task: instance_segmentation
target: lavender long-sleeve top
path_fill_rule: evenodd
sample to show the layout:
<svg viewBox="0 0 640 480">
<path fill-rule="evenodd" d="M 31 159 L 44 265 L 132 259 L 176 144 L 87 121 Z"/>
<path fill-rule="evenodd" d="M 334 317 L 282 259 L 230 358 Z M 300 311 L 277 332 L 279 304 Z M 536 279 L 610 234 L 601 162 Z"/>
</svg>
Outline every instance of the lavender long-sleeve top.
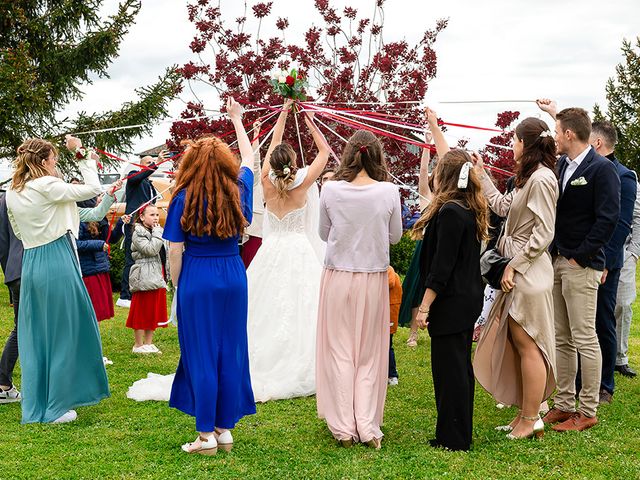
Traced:
<svg viewBox="0 0 640 480">
<path fill-rule="evenodd" d="M 329 269 L 353 272 L 385 272 L 389 265 L 389 245 L 398 243 L 402 235 L 401 207 L 398 186 L 388 182 L 380 182 L 362 186 L 357 186 L 345 181 L 330 181 L 323 184 L 320 201 L 319 235 L 327 244 L 324 266 Z"/>
</svg>

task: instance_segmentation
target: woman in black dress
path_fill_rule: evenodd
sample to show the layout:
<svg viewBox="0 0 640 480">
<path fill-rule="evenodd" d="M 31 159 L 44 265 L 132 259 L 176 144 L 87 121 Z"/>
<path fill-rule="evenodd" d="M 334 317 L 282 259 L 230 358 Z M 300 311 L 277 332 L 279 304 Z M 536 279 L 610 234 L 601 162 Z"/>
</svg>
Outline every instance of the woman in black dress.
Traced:
<svg viewBox="0 0 640 480">
<path fill-rule="evenodd" d="M 416 232 L 423 235 L 421 258 L 421 277 L 425 293 L 418 310 L 417 323 L 420 328 L 427 328 L 431 337 L 431 361 L 437 412 L 436 438 L 430 442 L 432 446 L 443 447 L 453 450 L 469 450 L 471 444 L 474 385 L 474 378 L 471 360 L 472 335 L 475 322 L 481 311 L 483 303 L 483 285 L 479 265 L 481 244 L 488 236 L 488 208 L 478 179 L 472 168 L 472 160 L 469 154 L 461 150 L 449 150 L 437 124 L 437 116 L 430 110 L 428 119 L 440 158 L 434 173 L 434 197 L 431 204 L 414 227 Z"/>
</svg>

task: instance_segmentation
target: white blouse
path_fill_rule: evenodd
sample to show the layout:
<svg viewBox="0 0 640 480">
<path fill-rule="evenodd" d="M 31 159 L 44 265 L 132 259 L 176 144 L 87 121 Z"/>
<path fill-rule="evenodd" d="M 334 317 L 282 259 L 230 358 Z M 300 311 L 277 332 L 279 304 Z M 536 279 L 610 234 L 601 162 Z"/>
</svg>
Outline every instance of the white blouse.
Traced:
<svg viewBox="0 0 640 480">
<path fill-rule="evenodd" d="M 76 202 L 92 198 L 101 193 L 102 189 L 97 173 L 96 162 L 92 160 L 82 160 L 77 164 L 85 184 L 69 184 L 56 177 L 46 176 L 28 181 L 21 192 L 8 190 L 6 196 L 9 220 L 17 238 L 21 239 L 25 249 L 35 248 L 56 240 L 70 231 L 77 237 L 80 221 Z"/>
</svg>

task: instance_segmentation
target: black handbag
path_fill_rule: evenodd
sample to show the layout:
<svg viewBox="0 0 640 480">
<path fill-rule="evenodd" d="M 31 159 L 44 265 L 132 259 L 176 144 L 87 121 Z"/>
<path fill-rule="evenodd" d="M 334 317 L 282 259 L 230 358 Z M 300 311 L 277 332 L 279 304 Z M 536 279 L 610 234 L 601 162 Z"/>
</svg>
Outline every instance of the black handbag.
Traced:
<svg viewBox="0 0 640 480">
<path fill-rule="evenodd" d="M 506 267 L 511 260 L 502 256 L 498 253 L 497 249 L 493 248 L 493 249 L 488 250 L 481 256 L 480 265 L 481 274 L 486 283 L 487 283 L 493 288 L 497 290 L 502 290 L 501 281 Z"/>
<path fill-rule="evenodd" d="M 497 248 L 492 248 L 483 253 L 480 259 L 480 268 L 481 274 L 485 282 L 498 291 L 502 289 L 501 282 L 505 269 L 511 259 L 505 257 L 499 254 Z M 496 242 L 496 246 L 498 244 L 504 232 L 504 228 L 506 220 L 502 224 L 501 231 Z"/>
</svg>

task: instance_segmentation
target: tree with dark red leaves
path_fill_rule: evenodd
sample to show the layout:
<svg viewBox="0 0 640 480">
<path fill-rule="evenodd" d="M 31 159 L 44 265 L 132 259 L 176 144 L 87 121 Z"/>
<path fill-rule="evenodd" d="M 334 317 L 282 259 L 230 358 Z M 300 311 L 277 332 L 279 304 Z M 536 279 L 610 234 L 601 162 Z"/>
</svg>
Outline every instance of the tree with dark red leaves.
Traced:
<svg viewBox="0 0 640 480">
<path fill-rule="evenodd" d="M 187 5 L 189 18 L 196 28 L 196 34 L 190 46 L 197 59 L 184 65 L 180 71 L 186 82 L 203 82 L 218 91 L 221 106 L 229 95 L 248 105 L 281 105 L 284 99 L 274 93 L 270 80 L 276 72 L 296 67 L 309 83 L 308 95 L 335 108 L 353 108 L 391 114 L 411 123 L 422 123 L 423 115 L 417 104 L 388 102 L 421 101 L 427 91 L 428 83 L 436 75 L 436 55 L 433 46 L 439 32 L 447 26 L 447 20 L 438 20 L 432 29 L 425 31 L 418 43 L 412 46 L 405 41 L 383 41 L 384 15 L 384 0 L 376 0 L 373 18 L 360 17 L 356 9 L 347 6 L 340 12 L 326 0 L 315 0 L 315 9 L 321 20 L 321 25 L 308 27 L 301 43 L 287 43 L 286 33 L 290 25 L 287 18 L 276 18 L 274 23 L 277 36 L 266 38 L 261 37 L 263 23 L 269 18 L 274 2 L 263 2 L 247 5 L 243 16 L 234 20 L 227 18 L 218 0 L 198 0 Z M 416 186 L 419 156 L 401 141 L 380 137 L 383 141 L 391 171 L 408 184 Z M 228 120 L 223 118 L 178 121 L 172 125 L 170 144 L 176 149 L 182 139 L 208 134 L 221 135 L 233 129 Z M 208 114 L 202 102 L 195 100 L 187 105 L 181 117 L 187 119 Z M 355 129 L 327 119 L 319 117 L 342 137 L 348 138 Z M 309 159 L 312 148 L 311 138 L 299 120 L 304 159 Z M 345 143 L 321 125 L 334 152 L 339 156 Z M 295 123 L 292 118 L 284 139 L 300 151 Z M 248 112 L 245 119 L 248 125 L 265 112 Z M 381 126 L 397 134 L 408 135 L 407 131 Z M 350 105 L 346 102 L 374 102 L 370 105 Z"/>
<path fill-rule="evenodd" d="M 507 111 L 500 113 L 497 117 L 496 126 L 505 131 L 499 135 L 492 137 L 486 147 L 480 151 L 487 165 L 503 171 L 513 173 L 515 169 L 515 165 L 511 143 L 514 134 L 512 129 L 516 120 L 520 117 L 520 112 Z M 497 187 L 503 192 L 507 181 L 510 175 L 496 171 L 490 172 L 495 180 Z M 498 146 L 508 147 L 510 148 L 501 148 Z"/>
</svg>

